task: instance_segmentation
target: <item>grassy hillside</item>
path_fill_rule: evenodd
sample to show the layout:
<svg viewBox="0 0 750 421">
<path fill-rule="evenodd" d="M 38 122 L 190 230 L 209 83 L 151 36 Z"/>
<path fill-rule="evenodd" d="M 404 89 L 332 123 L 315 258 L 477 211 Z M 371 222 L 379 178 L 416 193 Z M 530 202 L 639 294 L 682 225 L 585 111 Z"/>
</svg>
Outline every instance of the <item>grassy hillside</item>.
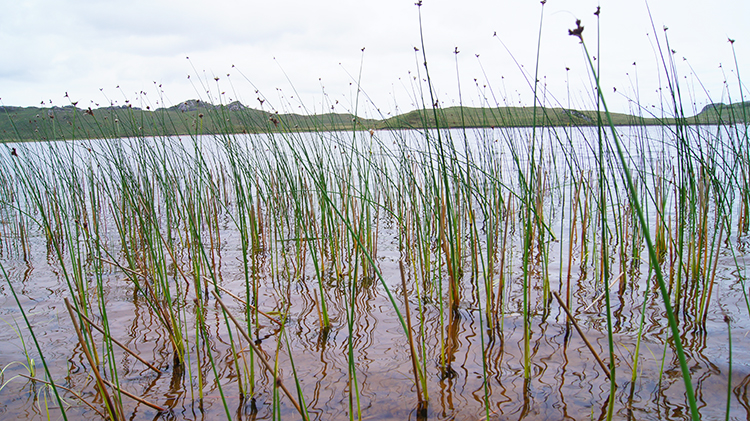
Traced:
<svg viewBox="0 0 750 421">
<path fill-rule="evenodd" d="M 707 105 L 700 113 L 693 117 L 687 120 L 692 124 L 730 124 L 743 121 L 748 122 L 750 119 L 750 101 L 728 104 L 719 103 Z"/>
<path fill-rule="evenodd" d="M 127 106 L 83 109 L 72 106 L 47 108 L 0 106 L 0 141 L 122 137 L 120 136 L 157 136 L 195 134 L 248 133 L 284 131 L 349 130 L 354 127 L 354 115 L 333 113 L 317 115 L 279 114 L 247 107 L 238 102 L 218 106 L 195 100 L 188 100 L 175 106 L 153 110 Z M 596 111 L 582 111 L 559 108 L 537 108 L 535 120 L 533 107 L 474 108 L 468 107 L 451 107 L 437 110 L 439 127 L 526 127 L 535 124 L 542 126 L 597 125 Z M 435 113 L 432 109 L 411 111 L 385 120 L 357 119 L 357 129 L 395 129 L 435 127 Z M 684 124 L 722 124 L 745 120 L 750 116 L 750 102 L 731 104 L 713 104 L 706 107 L 697 115 L 683 119 Z M 616 125 L 648 124 L 675 124 L 675 119 L 664 120 L 614 113 L 612 117 Z"/>
<path fill-rule="evenodd" d="M 536 121 L 534 117 L 534 109 L 530 107 L 471 108 L 467 107 L 451 107 L 437 111 L 440 127 L 527 127 L 535 124 L 540 126 L 591 125 L 597 125 L 596 111 L 582 111 L 559 108 L 546 108 L 540 107 L 536 109 Z M 384 126 L 395 128 L 412 128 L 435 127 L 434 110 L 415 110 L 383 121 Z M 634 116 L 616 113 L 612 114 L 615 124 L 620 125 L 656 123 L 656 120 L 648 119 L 644 120 Z M 606 121 L 602 112 L 602 121 Z"/>
<path fill-rule="evenodd" d="M 102 138 L 128 136 L 141 136 L 267 132 L 281 130 L 287 131 L 338 130 L 352 129 L 354 116 L 347 114 L 329 114 L 308 116 L 293 114 L 275 114 L 246 107 L 239 103 L 234 103 L 224 106 L 217 106 L 190 99 L 174 107 L 151 110 L 125 106 L 94 109 L 82 109 L 72 106 L 47 108 L 0 106 L 0 141 L 90 138 Z M 376 121 L 359 119 L 357 123 L 366 128 L 374 127 Z"/>
</svg>

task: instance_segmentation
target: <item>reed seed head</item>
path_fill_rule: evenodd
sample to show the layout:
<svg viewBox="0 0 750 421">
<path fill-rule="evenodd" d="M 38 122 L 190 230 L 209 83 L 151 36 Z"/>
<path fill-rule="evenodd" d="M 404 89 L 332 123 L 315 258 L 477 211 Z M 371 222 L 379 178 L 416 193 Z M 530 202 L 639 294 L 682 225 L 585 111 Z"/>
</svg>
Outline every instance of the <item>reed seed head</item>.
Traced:
<svg viewBox="0 0 750 421">
<path fill-rule="evenodd" d="M 582 42 L 582 33 L 584 29 L 584 28 L 581 24 L 581 20 L 577 18 L 576 23 L 576 28 L 574 29 L 569 29 L 569 35 L 578 37 Z"/>
</svg>

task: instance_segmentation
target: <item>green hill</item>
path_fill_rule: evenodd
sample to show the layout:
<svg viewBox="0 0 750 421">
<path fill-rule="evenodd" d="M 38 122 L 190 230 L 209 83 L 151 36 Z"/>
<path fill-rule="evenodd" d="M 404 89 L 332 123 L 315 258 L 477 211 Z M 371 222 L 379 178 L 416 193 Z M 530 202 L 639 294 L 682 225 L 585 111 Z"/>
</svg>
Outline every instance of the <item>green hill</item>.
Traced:
<svg viewBox="0 0 750 421">
<path fill-rule="evenodd" d="M 81 109 L 73 106 L 45 108 L 4 106 L 0 107 L 0 141 L 94 138 L 107 138 L 129 136 L 162 136 L 196 134 L 215 134 L 308 131 L 387 129 L 434 128 L 436 124 L 434 110 L 416 110 L 382 120 L 356 118 L 352 114 L 332 113 L 315 115 L 281 114 L 250 108 L 238 102 L 222 105 L 216 105 L 196 100 L 188 100 L 172 107 L 153 110 L 128 106 Z M 472 127 L 527 127 L 535 124 L 539 126 L 582 126 L 599 124 L 596 111 L 582 111 L 570 109 L 537 107 L 535 117 L 533 107 L 472 108 L 468 107 L 451 107 L 437 110 L 438 124 L 441 128 Z M 684 124 L 722 124 L 740 121 L 750 115 L 750 102 L 734 104 L 710 104 L 695 116 L 681 119 Z M 664 120 L 614 113 L 612 117 L 615 125 L 627 125 L 676 124 L 676 119 Z M 602 112 L 601 121 L 607 121 Z"/>
<path fill-rule="evenodd" d="M 152 110 L 129 106 L 82 109 L 73 106 L 45 108 L 0 106 L 0 140 L 5 141 L 118 137 L 127 136 L 161 136 L 195 134 L 249 133 L 281 131 L 348 130 L 353 127 L 354 116 L 347 114 L 329 114 L 317 115 L 277 114 L 246 107 L 238 102 L 225 105 L 214 105 L 195 100 L 189 100 L 172 107 Z M 363 129 L 374 127 L 377 121 L 359 118 L 358 123 Z"/>
<path fill-rule="evenodd" d="M 581 111 L 569 109 L 538 107 L 536 111 L 536 121 L 534 117 L 534 109 L 530 107 L 470 108 L 472 107 L 452 107 L 438 110 L 438 120 L 441 127 L 529 127 L 535 124 L 539 126 L 565 126 L 572 125 L 577 126 L 596 125 L 598 120 L 595 111 Z M 415 110 L 410 112 L 384 120 L 384 127 L 399 128 L 412 128 L 435 127 L 434 110 Z M 656 124 L 656 120 L 648 119 L 642 119 L 631 115 L 612 113 L 613 121 L 616 125 L 649 124 Z M 607 120 L 602 112 L 602 122 Z"/>
<path fill-rule="evenodd" d="M 692 123 L 697 124 L 731 124 L 735 122 L 747 121 L 750 120 L 750 100 L 743 102 L 726 105 L 722 103 L 709 104 L 702 109 L 700 113 L 687 120 Z"/>
</svg>

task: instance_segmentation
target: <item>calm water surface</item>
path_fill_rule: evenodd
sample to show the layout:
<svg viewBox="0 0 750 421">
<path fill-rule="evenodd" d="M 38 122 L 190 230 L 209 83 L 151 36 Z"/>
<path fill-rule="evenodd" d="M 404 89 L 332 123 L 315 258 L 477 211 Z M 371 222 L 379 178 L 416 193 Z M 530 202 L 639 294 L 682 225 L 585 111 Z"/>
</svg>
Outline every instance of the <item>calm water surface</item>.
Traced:
<svg viewBox="0 0 750 421">
<path fill-rule="evenodd" d="M 579 224 L 571 237 L 569 176 L 594 170 L 597 151 L 580 134 L 545 130 L 539 152 L 549 190 L 542 207 L 555 238 L 547 237 L 547 258 L 533 252 L 530 265 L 531 377 L 524 380 L 522 261 L 522 226 L 516 222 L 501 227 L 509 236 L 504 268 L 495 265 L 492 288 L 497 288 L 501 272 L 505 280 L 503 305 L 495 318 L 488 322 L 483 280 L 475 280 L 468 265 L 460 282 L 460 301 L 454 310 L 447 308 L 447 277 L 437 238 L 432 249 L 433 279 L 424 279 L 393 218 L 384 212 L 371 217 L 376 229 L 376 263 L 402 314 L 404 310 L 399 261 L 407 261 L 407 292 L 419 350 L 425 361 L 429 399 L 426 413 L 418 413 L 408 341 L 383 285 L 372 273 L 354 276 L 353 262 L 340 263 L 345 270 L 337 275 L 331 260 L 323 282 L 331 329 L 320 329 L 318 279 L 309 253 L 300 261 L 291 243 L 269 230 L 264 247 L 250 259 L 261 311 L 286 314 L 284 329 L 260 316 L 252 336 L 268 360 L 277 361 L 279 376 L 293 390 L 295 371 L 312 420 L 348 420 L 358 401 L 364 420 L 473 420 L 488 419 L 561 420 L 601 419 L 606 415 L 611 383 L 556 301 L 544 301 L 544 278 L 552 290 L 564 295 L 570 278 L 572 311 L 595 350 L 608 361 L 607 322 L 598 267 L 597 219 L 587 227 L 589 245 L 583 246 Z M 234 419 L 270 419 L 274 418 L 274 383 L 256 361 L 255 398 L 241 398 L 227 323 L 212 295 L 202 295 L 207 340 L 197 337 L 198 315 L 193 280 L 185 281 L 179 271 L 191 272 L 191 254 L 180 250 L 174 257 L 164 254 L 175 286 L 175 304 L 184 318 L 188 360 L 183 368 L 174 365 L 172 346 L 157 315 L 125 271 L 104 262 L 98 289 L 90 255 L 83 258 L 82 277 L 94 309 L 99 299 L 107 311 L 111 335 L 163 371 L 157 374 L 129 355 L 116 348 L 115 359 L 99 366 L 112 378 L 113 366 L 122 388 L 169 410 L 163 413 L 123 397 L 127 419 L 225 419 L 221 392 Z M 33 329 L 53 378 L 103 411 L 104 405 L 62 299 L 71 296 L 63 271 L 77 270 L 71 265 L 63 267 L 43 232 L 32 222 L 40 216 L 32 211 L 24 221 L 28 234 L 28 255 L 19 252 L 17 229 L 19 218 L 8 198 L 3 201 L 0 260 L 8 275 L 0 284 L 0 366 L 6 367 L 0 399 L 0 416 L 4 419 L 46 419 L 59 419 L 56 401 L 47 387 L 13 375 L 27 374 L 24 345 L 36 364 L 36 378 L 44 378 L 41 359 L 7 283 L 12 284 Z M 643 244 L 639 260 L 612 255 L 613 275 L 625 274 L 610 286 L 616 365 L 615 419 L 658 420 L 689 419 L 685 390 L 661 297 L 649 272 Z M 729 391 L 731 419 L 750 419 L 750 351 L 746 264 L 750 239 L 734 232 L 719 250 L 708 249 L 717 263 L 705 327 L 695 320 L 692 298 L 702 294 L 698 286 L 688 286 L 677 315 L 701 415 L 706 419 L 724 419 Z M 232 215 L 235 203 L 230 199 L 217 215 L 218 236 L 208 249 L 219 287 L 246 298 L 242 243 Z M 497 177 L 517 187 L 513 151 L 526 152 L 527 129 L 471 131 L 468 146 L 477 169 L 497 165 Z M 661 129 L 622 128 L 635 167 L 670 174 L 676 166 L 668 137 Z M 408 147 L 412 154 L 429 153 L 419 132 L 358 134 L 380 156 L 396 155 Z M 108 262 L 122 258 L 116 220 L 105 206 L 102 230 L 110 256 L 99 257 Z M 69 392 L 62 391 L 69 419 L 97 418 L 97 414 Z M 210 136 L 198 140 L 211 168 L 226 168 L 227 162 Z M 319 147 L 351 153 L 351 134 L 333 133 Z M 249 350 L 234 328 L 231 333 L 242 364 L 251 364 Z M 280 392 L 279 419 L 300 418 L 288 399 Z M 274 160 L 270 138 L 260 137 L 248 140 Z M 92 146 L 75 143 L 78 155 L 67 162 L 86 163 Z M 231 312 L 240 318 L 246 312 L 242 304 L 223 293 Z M 728 386 L 729 338 L 725 316 L 731 321 L 732 383 Z M 461 133 L 450 132 L 459 155 L 466 154 Z M 577 148 L 575 164 L 564 158 L 565 148 Z M 195 158 L 191 140 L 183 139 L 189 159 Z M 638 358 L 635 354 L 642 316 L 644 321 Z M 673 216 L 674 200 L 670 195 L 665 217 Z M 102 335 L 93 333 L 102 356 Z M 350 351 L 353 359 L 356 388 L 349 362 Z M 29 144 L 18 152 L 37 153 Z M 351 304 L 352 281 L 355 285 L 354 311 Z M 634 360 L 637 364 L 635 382 L 631 382 Z M 4 169 L 11 157 L 3 151 Z M 100 312 L 91 317 L 102 324 Z M 265 215 L 267 225 L 275 216 Z M 214 289 L 209 281 L 202 288 Z"/>
</svg>

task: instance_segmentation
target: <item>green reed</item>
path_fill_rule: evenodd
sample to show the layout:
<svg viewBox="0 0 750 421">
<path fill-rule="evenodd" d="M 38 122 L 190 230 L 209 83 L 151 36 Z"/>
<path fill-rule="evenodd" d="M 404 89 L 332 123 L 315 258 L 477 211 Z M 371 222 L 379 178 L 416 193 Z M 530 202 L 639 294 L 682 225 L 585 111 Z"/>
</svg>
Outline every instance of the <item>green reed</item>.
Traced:
<svg viewBox="0 0 750 421">
<path fill-rule="evenodd" d="M 635 193 L 635 189 L 630 171 L 614 126 L 599 84 L 599 78 L 582 37 L 579 31 L 578 35 L 589 63 L 591 71 L 597 83 L 597 90 L 606 114 L 616 148 L 622 167 L 623 176 L 631 195 L 631 199 L 639 218 L 649 253 L 651 266 L 653 267 L 662 296 L 672 334 L 673 339 L 683 376 L 691 415 L 695 419 L 699 419 L 691 378 L 684 353 L 676 319 L 673 311 L 669 294 L 663 277 L 659 260 L 656 254 L 656 249 L 651 238 L 640 203 Z M 580 21 L 576 22 L 580 29 Z"/>
</svg>

